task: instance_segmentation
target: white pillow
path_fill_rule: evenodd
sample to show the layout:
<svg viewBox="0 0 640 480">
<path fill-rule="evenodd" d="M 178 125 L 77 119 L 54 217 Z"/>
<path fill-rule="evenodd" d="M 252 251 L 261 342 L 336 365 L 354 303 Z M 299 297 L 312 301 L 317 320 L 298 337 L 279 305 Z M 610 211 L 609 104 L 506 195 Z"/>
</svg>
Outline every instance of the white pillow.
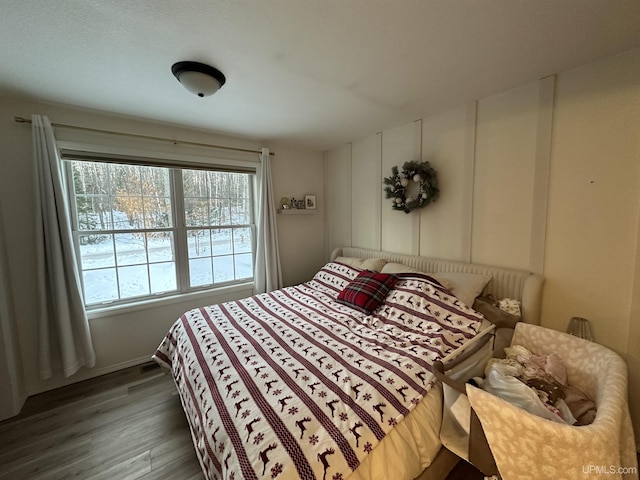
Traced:
<svg viewBox="0 0 640 480">
<path fill-rule="evenodd" d="M 417 269 L 400 263 L 389 262 L 385 264 L 380 273 L 422 273 L 427 273 Z"/>
<path fill-rule="evenodd" d="M 344 257 L 338 256 L 334 261 L 348 265 L 352 267 L 364 270 L 369 270 L 373 271 L 380 272 L 387 262 L 387 259 L 379 258 L 375 258 L 363 259 L 352 257 Z"/>
<path fill-rule="evenodd" d="M 470 307 L 473 305 L 475 298 L 479 296 L 491 279 L 490 275 L 470 273 L 454 272 L 440 272 L 436 273 L 428 273 L 445 286 L 450 289 L 455 296 L 466 305 Z"/>
</svg>

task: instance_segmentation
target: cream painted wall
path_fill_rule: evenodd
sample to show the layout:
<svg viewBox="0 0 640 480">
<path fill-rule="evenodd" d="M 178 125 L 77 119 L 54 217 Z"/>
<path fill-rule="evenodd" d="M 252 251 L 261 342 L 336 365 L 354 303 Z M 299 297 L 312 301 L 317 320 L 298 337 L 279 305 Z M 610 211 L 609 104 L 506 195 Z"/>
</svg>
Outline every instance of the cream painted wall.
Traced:
<svg viewBox="0 0 640 480">
<path fill-rule="evenodd" d="M 615 350 L 630 363 L 630 401 L 636 432 L 640 433 L 640 344 L 640 262 L 639 255 L 640 215 L 640 48 L 535 82 L 423 119 L 421 135 L 413 133 L 416 122 L 382 132 L 382 176 L 389 176 L 391 167 L 410 159 L 430 160 L 439 173 L 441 196 L 437 202 L 408 217 L 393 211 L 385 199 L 381 211 L 382 249 L 410 253 L 410 245 L 417 242 L 420 254 L 541 271 L 546 275 L 542 316 L 542 326 L 564 330 L 571 316 L 584 316 L 592 321 L 596 341 Z M 330 210 L 327 223 L 344 222 L 351 211 Z M 408 158 L 421 138 L 421 157 Z M 345 233 L 342 238 L 358 238 L 360 232 Z M 371 182 L 371 190 L 383 188 Z M 408 227 L 418 222 L 417 231 Z"/>
<path fill-rule="evenodd" d="M 640 439 L 640 374 L 638 370 L 638 352 L 640 348 L 640 314 L 638 306 L 640 267 L 639 251 L 640 177 L 640 49 L 612 57 L 560 74 L 557 80 L 553 127 L 545 265 L 546 286 L 543 307 L 544 326 L 563 330 L 570 316 L 581 316 L 590 319 L 596 340 L 626 357 L 629 366 L 631 411 L 635 421 L 636 439 Z"/>
<path fill-rule="evenodd" d="M 554 117 L 547 243 L 545 266 L 547 285 L 544 302 L 545 322 L 548 326 L 564 329 L 570 316 L 581 316 L 591 319 L 596 339 L 620 353 L 626 353 L 638 233 L 637 226 L 640 203 L 640 52 L 610 58 L 558 76 Z"/>
<path fill-rule="evenodd" d="M 425 226 L 420 233 L 420 254 L 427 256 L 468 261 L 470 257 L 470 250 L 473 180 L 473 156 L 469 157 L 468 150 L 473 154 L 475 125 L 475 104 L 468 104 L 422 120 L 422 159 L 430 162 L 438 174 L 439 187 L 442 193 L 437 202 L 419 212 L 421 225 Z M 383 208 L 388 208 L 388 202 Z"/>
<path fill-rule="evenodd" d="M 94 128 L 259 150 L 263 142 L 151 122 L 93 111 L 46 104 L 23 102 L 3 98 L 0 107 L 0 142 L 3 146 L 0 180 L 0 200 L 13 296 L 21 362 L 23 367 L 26 390 L 29 395 L 149 360 L 165 333 L 176 318 L 187 310 L 198 306 L 245 297 L 252 293 L 251 286 L 235 287 L 212 294 L 199 295 L 173 303 L 152 304 L 136 310 L 123 313 L 106 313 L 90 320 L 97 360 L 95 368 L 83 370 L 69 379 L 57 376 L 47 381 L 40 380 L 37 373 L 37 351 L 36 308 L 33 301 L 33 287 L 35 283 L 34 246 L 32 159 L 30 126 L 13 122 L 13 116 L 29 117 L 33 113 L 45 114 L 54 122 Z M 322 204 L 323 174 L 322 153 L 288 148 L 283 145 L 267 145 L 276 152 L 272 162 L 277 193 L 317 193 L 319 198 L 318 214 L 286 224 L 291 219 L 279 219 L 278 228 L 285 237 L 281 251 L 284 278 L 291 284 L 309 278 L 323 261 L 323 225 Z M 216 155 L 234 159 L 248 159 L 247 155 L 199 147 L 177 146 L 172 143 L 154 142 L 58 129 L 55 136 L 60 140 L 90 143 L 120 148 L 150 150 L 160 155 L 186 155 L 206 162 Z"/>
<path fill-rule="evenodd" d="M 351 166 L 352 170 L 351 187 L 352 222 L 351 227 L 353 245 L 364 248 L 381 249 L 381 202 L 384 195 L 381 189 L 371 189 L 370 186 L 375 184 L 382 185 L 381 154 L 381 141 L 382 137 L 380 133 L 352 143 L 352 151 Z"/>
<path fill-rule="evenodd" d="M 272 161 L 272 174 L 275 200 L 279 205 L 279 200 L 284 197 L 303 199 L 305 194 L 316 195 L 317 208 L 314 213 L 307 215 L 277 215 L 278 236 L 283 270 L 283 281 L 286 286 L 302 283 L 311 279 L 324 263 L 324 221 L 325 201 L 323 189 L 323 177 L 324 173 L 322 152 L 298 149 L 280 144 L 273 144 L 269 146 L 276 154 Z"/>
<path fill-rule="evenodd" d="M 351 245 L 352 199 L 351 189 L 352 185 L 351 144 L 347 144 L 324 153 L 324 187 L 326 202 L 325 237 L 325 259 L 328 259 L 331 252 L 334 248 L 346 245 Z"/>
<path fill-rule="evenodd" d="M 397 211 L 393 211 L 389 205 L 390 200 L 386 200 L 385 205 L 381 212 L 381 242 L 382 250 L 391 251 L 406 254 L 419 254 L 420 217 L 416 215 L 410 215 Z M 389 176 L 394 165 L 402 166 L 405 162 L 419 159 L 421 150 L 421 120 L 383 132 L 382 137 L 382 165 L 383 177 Z M 378 189 L 383 188 L 380 183 Z"/>
<path fill-rule="evenodd" d="M 496 96 L 466 105 L 353 142 L 349 160 L 348 151 L 340 147 L 325 154 L 342 169 L 333 176 L 330 172 L 325 183 L 334 186 L 333 195 L 339 198 L 348 186 L 342 179 L 351 176 L 352 209 L 338 208 L 328 211 L 328 228 L 335 224 L 343 225 L 341 238 L 353 246 L 364 247 L 379 245 L 384 250 L 520 268 L 529 268 L 531 253 L 533 197 L 538 186 L 534 180 L 537 164 L 538 137 L 537 133 L 539 94 L 543 82 L 535 82 Z M 391 209 L 391 200 L 383 198 L 382 185 L 377 175 L 379 157 L 382 168 L 380 178 L 390 175 L 392 167 L 411 160 L 429 160 L 438 172 L 441 195 L 436 202 L 421 210 L 408 215 Z M 379 211 L 375 202 L 380 197 L 383 205 Z"/>
<path fill-rule="evenodd" d="M 537 115 L 538 81 L 498 95 L 478 101 L 476 128 L 476 135 L 471 258 L 478 263 L 529 269 L 532 207 Z"/>
</svg>

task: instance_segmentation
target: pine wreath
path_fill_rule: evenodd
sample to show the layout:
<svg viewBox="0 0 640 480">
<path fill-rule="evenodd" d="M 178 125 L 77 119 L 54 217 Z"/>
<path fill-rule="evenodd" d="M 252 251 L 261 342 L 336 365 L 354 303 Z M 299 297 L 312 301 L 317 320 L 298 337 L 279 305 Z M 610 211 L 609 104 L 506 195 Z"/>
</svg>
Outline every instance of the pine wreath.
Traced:
<svg viewBox="0 0 640 480">
<path fill-rule="evenodd" d="M 392 175 L 384 179 L 386 198 L 393 199 L 392 209 L 406 212 L 407 213 L 425 206 L 431 202 L 436 200 L 439 194 L 437 174 L 428 161 L 424 162 L 410 161 L 404 163 L 401 172 L 396 165 L 392 169 Z M 418 192 L 415 196 L 407 195 L 407 189 L 411 181 L 419 183 L 419 188 Z"/>
</svg>

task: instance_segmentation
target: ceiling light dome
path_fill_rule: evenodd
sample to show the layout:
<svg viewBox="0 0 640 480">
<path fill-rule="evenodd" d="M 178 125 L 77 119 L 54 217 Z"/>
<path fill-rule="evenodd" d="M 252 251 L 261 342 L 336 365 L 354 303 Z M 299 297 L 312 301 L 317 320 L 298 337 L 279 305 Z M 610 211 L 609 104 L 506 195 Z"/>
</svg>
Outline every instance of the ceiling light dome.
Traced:
<svg viewBox="0 0 640 480">
<path fill-rule="evenodd" d="M 200 97 L 204 97 L 212 95 L 224 85 L 226 81 L 224 74 L 215 68 L 208 65 L 197 62 L 187 61 L 181 61 L 172 65 L 171 70 L 173 74 L 184 87 L 189 91 Z"/>
</svg>

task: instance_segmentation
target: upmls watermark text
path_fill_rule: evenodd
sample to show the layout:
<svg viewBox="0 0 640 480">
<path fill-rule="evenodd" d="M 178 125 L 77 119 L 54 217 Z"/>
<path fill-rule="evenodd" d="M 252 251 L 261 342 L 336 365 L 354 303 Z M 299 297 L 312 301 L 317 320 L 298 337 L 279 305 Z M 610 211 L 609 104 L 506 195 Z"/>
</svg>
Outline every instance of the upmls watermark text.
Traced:
<svg viewBox="0 0 640 480">
<path fill-rule="evenodd" d="M 613 465 L 582 465 L 582 474 L 614 475 L 635 474 L 639 473 L 637 467 L 624 467 Z"/>
</svg>

